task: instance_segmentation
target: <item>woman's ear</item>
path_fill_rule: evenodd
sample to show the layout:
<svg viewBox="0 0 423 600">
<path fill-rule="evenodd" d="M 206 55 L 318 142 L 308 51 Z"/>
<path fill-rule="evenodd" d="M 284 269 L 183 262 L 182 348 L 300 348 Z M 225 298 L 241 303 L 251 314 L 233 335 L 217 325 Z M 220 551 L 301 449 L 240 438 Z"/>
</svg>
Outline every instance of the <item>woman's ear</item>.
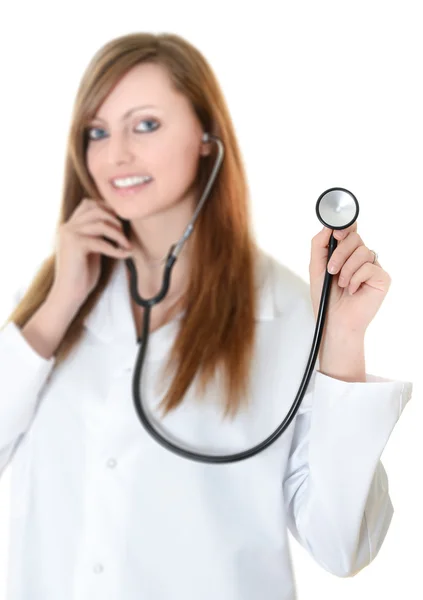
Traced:
<svg viewBox="0 0 423 600">
<path fill-rule="evenodd" d="M 204 132 L 202 138 L 202 142 L 200 150 L 200 155 L 205 156 L 210 154 L 211 150 L 211 142 L 209 138 L 209 134 L 206 132 Z"/>
</svg>

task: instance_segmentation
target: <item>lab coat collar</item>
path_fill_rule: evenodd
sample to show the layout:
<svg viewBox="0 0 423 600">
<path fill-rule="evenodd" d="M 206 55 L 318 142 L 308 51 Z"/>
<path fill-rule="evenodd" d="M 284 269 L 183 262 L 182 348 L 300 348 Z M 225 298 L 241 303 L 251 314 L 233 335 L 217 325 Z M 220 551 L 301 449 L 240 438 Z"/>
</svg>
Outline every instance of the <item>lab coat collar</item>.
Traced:
<svg viewBox="0 0 423 600">
<path fill-rule="evenodd" d="M 123 336 L 136 342 L 134 325 L 130 302 L 130 293 L 125 271 L 127 268 L 124 260 L 118 260 L 117 264 L 107 285 L 97 303 L 84 321 L 84 326 L 102 341 L 109 342 Z M 275 307 L 271 274 L 271 257 L 260 248 L 257 253 L 256 286 L 258 293 L 258 299 L 256 321 L 271 320 L 275 315 Z M 161 337 L 172 329 L 182 317 L 183 310 L 169 323 L 150 334 L 151 339 L 155 334 L 155 338 Z"/>
</svg>

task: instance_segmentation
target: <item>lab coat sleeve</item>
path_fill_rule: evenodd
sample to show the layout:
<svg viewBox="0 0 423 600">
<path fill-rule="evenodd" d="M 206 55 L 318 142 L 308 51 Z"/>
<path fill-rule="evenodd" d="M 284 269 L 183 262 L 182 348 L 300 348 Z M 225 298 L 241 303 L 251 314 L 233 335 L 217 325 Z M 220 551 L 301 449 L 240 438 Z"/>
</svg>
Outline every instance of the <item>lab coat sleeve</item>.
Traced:
<svg viewBox="0 0 423 600">
<path fill-rule="evenodd" d="M 29 427 L 37 406 L 39 395 L 55 363 L 55 356 L 47 359 L 38 354 L 27 341 L 16 324 L 12 321 L 6 324 L 0 331 L 0 478 L 16 450 L 19 442 Z M 15 306 L 22 295 L 21 289 L 14 294 Z"/>
<path fill-rule="evenodd" d="M 411 396 L 412 386 L 411 382 L 393 381 L 366 373 L 366 382 L 345 382 L 328 376 L 315 369 L 307 394 L 297 414 L 293 440 L 283 486 L 288 525 L 292 534 L 320 565 L 330 572 L 341 577 L 353 576 L 371 562 L 377 555 L 387 533 L 393 514 L 393 506 L 389 495 L 387 474 L 380 458 L 394 426 Z"/>
</svg>

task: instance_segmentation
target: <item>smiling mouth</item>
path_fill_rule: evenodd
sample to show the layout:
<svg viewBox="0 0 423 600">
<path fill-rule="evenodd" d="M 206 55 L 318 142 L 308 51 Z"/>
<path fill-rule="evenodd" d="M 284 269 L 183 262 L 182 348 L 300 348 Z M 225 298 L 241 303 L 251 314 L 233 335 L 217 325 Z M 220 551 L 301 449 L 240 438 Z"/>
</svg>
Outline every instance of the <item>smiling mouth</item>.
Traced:
<svg viewBox="0 0 423 600">
<path fill-rule="evenodd" d="M 135 184 L 130 186 L 122 187 L 118 187 L 111 183 L 111 186 L 114 192 L 119 194 L 120 195 L 133 194 L 138 192 L 142 190 L 148 186 L 153 181 L 152 179 L 145 182 Z"/>
</svg>

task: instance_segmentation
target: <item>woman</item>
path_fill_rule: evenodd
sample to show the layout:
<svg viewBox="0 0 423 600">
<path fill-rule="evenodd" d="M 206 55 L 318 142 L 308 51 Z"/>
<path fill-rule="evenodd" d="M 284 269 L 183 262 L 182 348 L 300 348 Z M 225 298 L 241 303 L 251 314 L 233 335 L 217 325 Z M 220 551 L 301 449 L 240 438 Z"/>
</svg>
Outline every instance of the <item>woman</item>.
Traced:
<svg viewBox="0 0 423 600">
<path fill-rule="evenodd" d="M 357 233 L 357 224 L 335 235 L 339 243 L 331 261 L 336 266 L 325 330 L 315 372 L 297 415 L 283 435 L 265 451 L 245 461 L 215 466 L 186 460 L 166 451 L 144 431 L 133 407 L 131 384 L 143 314 L 131 298 L 125 258 L 131 257 L 137 270 L 139 294 L 149 298 L 160 290 L 165 258 L 188 224 L 214 164 L 216 146 L 202 141 L 205 131 L 220 136 L 226 155 L 209 197 L 174 268 L 167 298 L 152 309 L 149 344 L 143 381 L 143 398 L 166 433 L 204 453 L 231 453 L 250 448 L 269 435 L 284 418 L 296 394 L 309 353 L 327 261 L 330 230 L 323 228 L 311 241 L 310 286 L 259 248 L 252 235 L 245 173 L 229 113 L 213 72 L 198 50 L 178 36 L 139 33 L 114 39 L 97 52 L 82 79 L 75 103 L 68 145 L 64 190 L 55 250 L 23 292 L 0 335 L 0 467 L 3 471 L 13 456 L 9 600 L 87 599 L 212 600 L 291 600 L 296 597 L 287 536 L 288 529 L 322 567 L 341 577 L 355 574 L 375 558 L 387 533 L 393 512 L 385 470 L 379 459 L 394 426 L 411 394 L 412 384 L 365 374 L 364 335 L 388 291 L 390 278 Z"/>
</svg>

